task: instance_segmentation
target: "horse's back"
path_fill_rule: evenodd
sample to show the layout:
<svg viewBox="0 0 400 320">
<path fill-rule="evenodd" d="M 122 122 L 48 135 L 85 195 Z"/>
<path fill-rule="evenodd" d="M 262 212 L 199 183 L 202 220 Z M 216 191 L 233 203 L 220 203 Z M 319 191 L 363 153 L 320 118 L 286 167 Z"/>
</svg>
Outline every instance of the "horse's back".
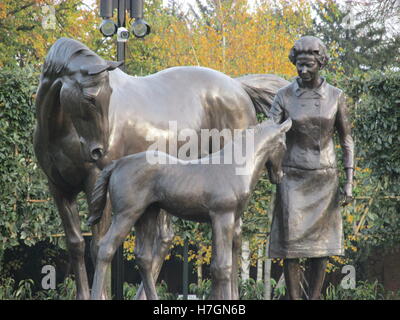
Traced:
<svg viewBox="0 0 400 320">
<path fill-rule="evenodd" d="M 112 100 L 115 105 L 124 105 L 124 110 L 130 110 L 133 116 L 143 122 L 149 122 L 157 126 L 167 126 L 169 121 L 178 121 L 178 127 L 195 129 L 206 128 L 238 128 L 247 126 L 255 122 L 255 111 L 251 100 L 239 82 L 218 71 L 202 67 L 173 67 L 145 77 L 130 77 L 128 82 L 126 74 L 119 74 L 123 81 L 116 79 L 114 90 L 116 94 Z M 121 71 L 112 71 L 114 77 Z M 123 84 L 122 88 L 118 86 L 118 82 Z M 120 96 L 124 98 L 122 102 Z"/>
</svg>

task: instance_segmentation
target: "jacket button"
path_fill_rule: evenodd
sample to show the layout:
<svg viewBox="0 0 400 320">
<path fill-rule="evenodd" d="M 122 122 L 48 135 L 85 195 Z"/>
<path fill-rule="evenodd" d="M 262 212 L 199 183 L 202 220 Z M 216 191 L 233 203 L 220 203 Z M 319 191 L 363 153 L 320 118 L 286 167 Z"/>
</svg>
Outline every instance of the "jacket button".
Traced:
<svg viewBox="0 0 400 320">
<path fill-rule="evenodd" d="M 315 102 L 315 106 L 319 107 L 320 105 L 320 103 L 319 102 Z"/>
</svg>

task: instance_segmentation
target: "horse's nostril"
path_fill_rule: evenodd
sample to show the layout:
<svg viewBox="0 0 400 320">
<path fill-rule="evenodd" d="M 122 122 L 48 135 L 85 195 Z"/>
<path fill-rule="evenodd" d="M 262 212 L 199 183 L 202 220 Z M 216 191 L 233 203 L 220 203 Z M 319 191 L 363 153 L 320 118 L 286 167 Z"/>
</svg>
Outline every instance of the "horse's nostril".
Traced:
<svg viewBox="0 0 400 320">
<path fill-rule="evenodd" d="M 92 159 L 96 161 L 100 159 L 103 155 L 103 149 L 101 148 L 97 148 L 92 150 L 91 155 Z"/>
</svg>

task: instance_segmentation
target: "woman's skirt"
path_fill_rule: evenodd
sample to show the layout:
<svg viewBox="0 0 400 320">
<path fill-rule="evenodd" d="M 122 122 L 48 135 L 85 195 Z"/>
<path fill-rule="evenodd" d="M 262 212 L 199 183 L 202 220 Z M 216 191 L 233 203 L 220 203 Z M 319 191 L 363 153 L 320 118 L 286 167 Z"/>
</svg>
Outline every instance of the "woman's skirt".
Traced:
<svg viewBox="0 0 400 320">
<path fill-rule="evenodd" d="M 289 167 L 284 167 L 284 174 L 281 184 L 277 185 L 277 191 L 274 205 L 270 241 L 269 258 L 286 258 L 321 257 L 337 255 L 344 255 L 342 219 L 340 214 L 338 173 L 336 168 L 312 170 L 305 170 Z"/>
</svg>

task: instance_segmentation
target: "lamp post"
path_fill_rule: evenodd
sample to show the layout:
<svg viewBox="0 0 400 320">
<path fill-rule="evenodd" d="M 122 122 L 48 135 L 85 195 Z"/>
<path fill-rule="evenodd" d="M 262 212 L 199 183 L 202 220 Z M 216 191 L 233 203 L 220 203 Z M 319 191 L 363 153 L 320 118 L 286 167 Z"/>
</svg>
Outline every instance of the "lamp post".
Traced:
<svg viewBox="0 0 400 320">
<path fill-rule="evenodd" d="M 107 37 L 111 37 L 115 34 L 117 34 L 117 60 L 124 62 L 120 67 L 121 70 L 125 71 L 125 54 L 127 41 L 129 37 L 129 32 L 126 28 L 126 11 L 130 11 L 130 17 L 134 19 L 134 21 L 131 26 L 131 31 L 137 38 L 142 38 L 150 33 L 150 27 L 143 18 L 143 0 L 100 0 L 100 15 L 103 19 L 100 28 L 101 33 Z M 111 277 L 111 287 L 112 295 L 115 300 L 123 300 L 123 282 L 124 278 L 123 257 L 123 246 L 120 246 L 116 252 L 112 262 Z M 117 24 L 112 20 L 114 9 L 117 9 Z"/>
</svg>

